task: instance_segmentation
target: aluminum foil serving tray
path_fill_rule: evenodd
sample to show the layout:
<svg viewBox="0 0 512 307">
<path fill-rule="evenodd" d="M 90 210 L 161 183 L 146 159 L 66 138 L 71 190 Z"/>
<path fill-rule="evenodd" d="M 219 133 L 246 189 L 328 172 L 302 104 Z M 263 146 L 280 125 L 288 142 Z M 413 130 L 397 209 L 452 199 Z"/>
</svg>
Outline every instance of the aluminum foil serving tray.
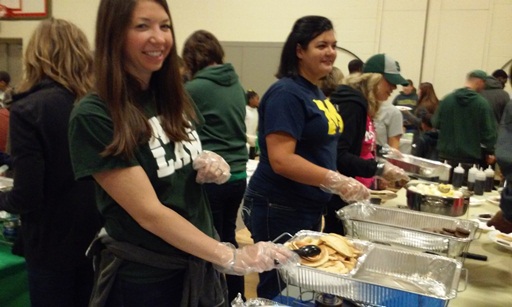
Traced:
<svg viewBox="0 0 512 307">
<path fill-rule="evenodd" d="M 438 307 L 445 306 L 449 300 L 455 298 L 457 294 L 462 268 L 461 262 L 447 257 L 415 252 L 374 244 L 368 249 L 364 260 L 353 274 L 335 274 L 304 266 L 285 266 L 279 270 L 285 283 L 313 291 L 332 294 L 363 303 L 379 306 Z M 296 236 L 306 235 L 321 236 L 322 233 L 300 231 Z M 357 244 L 360 240 L 352 240 Z"/>
<path fill-rule="evenodd" d="M 349 237 L 413 249 L 417 251 L 425 251 L 438 253 L 453 258 L 458 258 L 469 249 L 469 245 L 474 239 L 479 226 L 477 222 L 442 215 L 425 213 L 406 209 L 399 209 L 387 208 L 364 203 L 356 203 L 340 209 L 337 213 L 339 218 L 343 220 L 347 236 Z M 456 229 L 458 226 L 469 231 L 469 236 L 462 238 L 433 232 L 424 229 L 440 229 L 445 228 Z"/>
<path fill-rule="evenodd" d="M 399 156 L 390 154 L 391 155 L 384 155 L 384 158 L 392 164 L 397 166 L 401 168 L 406 172 L 424 177 L 438 177 L 445 172 L 449 172 L 451 167 L 441 162 L 418 157 L 412 155 L 404 154 L 400 157 Z"/>
</svg>

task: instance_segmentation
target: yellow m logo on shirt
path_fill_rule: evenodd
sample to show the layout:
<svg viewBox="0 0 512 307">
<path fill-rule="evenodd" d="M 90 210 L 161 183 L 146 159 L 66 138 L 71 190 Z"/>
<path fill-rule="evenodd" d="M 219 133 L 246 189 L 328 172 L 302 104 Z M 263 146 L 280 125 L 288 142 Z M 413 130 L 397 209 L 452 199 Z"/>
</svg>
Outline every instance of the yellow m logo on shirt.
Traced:
<svg viewBox="0 0 512 307">
<path fill-rule="evenodd" d="M 343 130 L 343 121 L 341 117 L 329 99 L 326 99 L 325 101 L 314 99 L 313 101 L 317 106 L 319 110 L 323 111 L 328 121 L 328 134 L 333 135 L 337 133 L 341 133 Z"/>
</svg>

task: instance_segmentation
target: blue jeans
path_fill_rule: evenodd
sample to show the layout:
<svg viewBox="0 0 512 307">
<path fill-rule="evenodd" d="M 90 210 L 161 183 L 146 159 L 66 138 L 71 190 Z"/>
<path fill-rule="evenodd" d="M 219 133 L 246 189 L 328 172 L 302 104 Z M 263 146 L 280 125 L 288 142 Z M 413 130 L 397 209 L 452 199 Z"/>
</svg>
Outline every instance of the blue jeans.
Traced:
<svg viewBox="0 0 512 307">
<path fill-rule="evenodd" d="M 267 197 L 259 193 L 248 188 L 245 194 L 242 215 L 243 220 L 248 229 L 251 233 L 252 237 L 255 242 L 266 241 L 273 241 L 278 237 L 284 233 L 289 233 L 293 235 L 301 230 L 307 230 L 320 231 L 321 225 L 322 213 L 324 209 L 324 204 L 319 204 L 316 208 L 302 206 L 294 202 L 290 202 L 283 198 Z M 260 281 L 257 287 L 257 291 L 258 297 L 273 299 L 285 288 L 285 284 L 280 278 L 277 270 L 273 270 L 259 274 Z M 277 243 L 282 243 L 289 239 L 289 237 L 283 236 Z"/>
<path fill-rule="evenodd" d="M 162 281 L 147 283 L 137 283 L 124 280 L 120 278 L 116 278 L 110 293 L 106 306 L 110 307 L 163 307 L 178 306 L 180 303 L 182 298 L 184 274 L 184 270 L 183 270 L 177 274 L 177 275 Z"/>
<path fill-rule="evenodd" d="M 213 184 L 206 184 L 204 185 L 209 201 L 213 216 L 214 225 L 222 242 L 227 242 L 232 243 L 235 247 L 239 247 L 236 241 L 236 222 L 239 208 L 243 198 L 247 183 L 246 179 L 243 179 L 225 183 L 221 185 Z M 226 279 L 228 290 L 228 298 L 230 302 L 240 293 L 244 299 L 244 276 L 226 275 Z"/>
<path fill-rule="evenodd" d="M 78 268 L 62 271 L 58 271 L 39 268 L 27 265 L 27 270 L 30 298 L 32 307 L 44 307 L 48 306 L 61 307 L 73 307 L 88 306 L 89 299 L 91 294 L 94 276 L 93 275 L 92 263 L 88 263 Z"/>
</svg>

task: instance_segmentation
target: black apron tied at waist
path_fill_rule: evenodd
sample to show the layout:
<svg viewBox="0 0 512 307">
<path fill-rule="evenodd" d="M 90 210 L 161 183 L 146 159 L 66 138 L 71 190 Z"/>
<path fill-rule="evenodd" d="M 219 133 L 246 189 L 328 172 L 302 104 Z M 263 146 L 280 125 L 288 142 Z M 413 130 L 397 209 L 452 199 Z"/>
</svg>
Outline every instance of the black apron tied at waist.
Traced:
<svg viewBox="0 0 512 307">
<path fill-rule="evenodd" d="M 227 291 L 224 276 L 213 268 L 212 264 L 196 257 L 189 255 L 184 256 L 180 254 L 169 256 L 156 253 L 126 242 L 117 241 L 109 236 L 103 228 L 93 241 L 87 251 L 87 256 L 93 257 L 94 273 L 95 277 L 93 289 L 89 303 L 89 307 L 101 307 L 105 306 L 117 272 L 123 261 L 129 261 L 168 270 L 186 269 L 181 307 L 229 306 L 227 299 Z"/>
</svg>

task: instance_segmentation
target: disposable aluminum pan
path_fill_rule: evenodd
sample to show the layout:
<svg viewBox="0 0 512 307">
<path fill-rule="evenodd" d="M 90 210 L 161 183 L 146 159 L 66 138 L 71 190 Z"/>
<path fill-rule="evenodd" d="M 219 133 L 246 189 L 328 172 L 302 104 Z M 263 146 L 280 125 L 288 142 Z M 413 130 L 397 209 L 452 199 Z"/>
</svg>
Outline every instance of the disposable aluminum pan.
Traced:
<svg viewBox="0 0 512 307">
<path fill-rule="evenodd" d="M 338 210 L 337 215 L 343 222 L 347 236 L 354 238 L 387 244 L 395 246 L 400 246 L 418 251 L 425 251 L 434 252 L 454 258 L 462 257 L 463 252 L 467 252 L 470 244 L 474 239 L 478 226 L 477 222 L 434 214 L 425 213 L 404 209 L 387 208 L 364 203 L 356 203 Z M 455 229 L 460 227 L 469 231 L 469 236 L 462 238 L 433 232 L 427 229 Z"/>
<path fill-rule="evenodd" d="M 455 298 L 457 294 L 462 268 L 461 262 L 445 257 L 422 253 L 418 253 L 386 246 L 376 245 L 369 250 L 365 260 L 354 275 L 333 274 L 302 266 L 287 266 L 280 269 L 280 273 L 284 281 L 289 285 L 293 285 L 308 290 L 336 295 L 348 299 L 368 304 L 379 306 L 437 307 L 446 306 L 448 300 Z"/>
<path fill-rule="evenodd" d="M 384 157 L 388 162 L 401 168 L 405 171 L 409 173 L 423 177 L 429 177 L 431 178 L 440 176 L 444 173 L 450 171 L 451 166 L 445 164 L 438 161 L 431 160 L 414 156 L 412 155 L 404 154 L 400 157 L 392 154 L 384 155 Z"/>
<path fill-rule="evenodd" d="M 312 270 L 313 274 L 316 272 L 324 272 L 324 273 L 336 276 L 340 275 L 344 275 L 348 276 L 356 273 L 360 266 L 364 261 L 370 249 L 373 248 L 373 244 L 371 242 L 348 238 L 354 245 L 357 249 L 361 251 L 362 254 L 358 257 L 356 266 L 352 270 L 345 274 L 341 274 L 333 273 L 326 272 L 306 266 L 298 265 L 304 268 L 304 270 Z M 300 240 L 306 237 L 318 238 L 327 234 L 319 232 L 304 230 L 298 232 L 293 236 L 287 242 L 295 241 L 296 240 Z"/>
</svg>

